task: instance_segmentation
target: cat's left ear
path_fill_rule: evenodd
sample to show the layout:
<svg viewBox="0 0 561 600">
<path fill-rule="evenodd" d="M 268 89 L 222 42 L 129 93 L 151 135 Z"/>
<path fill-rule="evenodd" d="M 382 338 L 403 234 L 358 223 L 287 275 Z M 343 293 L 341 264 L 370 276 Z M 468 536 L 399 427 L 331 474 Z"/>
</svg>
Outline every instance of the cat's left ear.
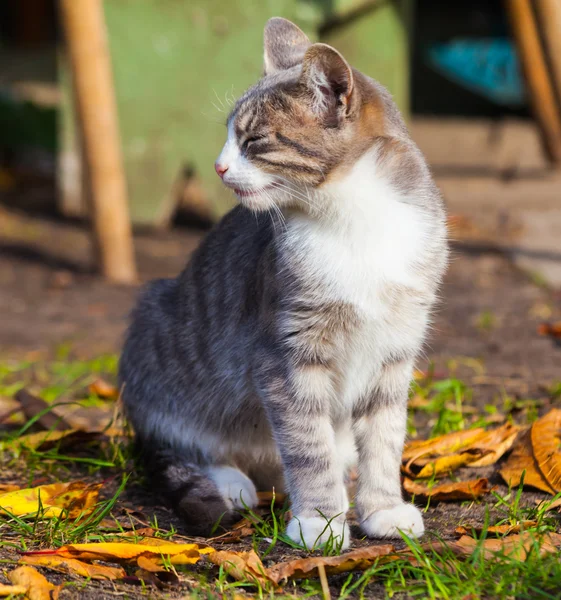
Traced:
<svg viewBox="0 0 561 600">
<path fill-rule="evenodd" d="M 264 65 L 265 75 L 269 75 L 279 71 L 286 70 L 295 66 L 301 63 L 307 48 L 312 44 L 304 32 L 291 22 L 283 18 L 277 17 L 273 17 L 267 22 L 264 32 Z"/>
<path fill-rule="evenodd" d="M 335 121 L 349 114 L 351 107 L 354 85 L 353 73 L 351 67 L 339 52 L 330 46 L 321 43 L 317 43 L 310 46 L 304 55 L 301 80 L 312 94 L 314 112 Z"/>
</svg>

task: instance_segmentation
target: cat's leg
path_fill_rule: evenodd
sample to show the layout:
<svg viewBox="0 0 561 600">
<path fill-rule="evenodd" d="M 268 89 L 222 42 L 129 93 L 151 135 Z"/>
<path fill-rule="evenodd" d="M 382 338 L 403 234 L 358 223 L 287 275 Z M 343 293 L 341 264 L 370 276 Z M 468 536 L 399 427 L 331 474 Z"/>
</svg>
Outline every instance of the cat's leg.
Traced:
<svg viewBox="0 0 561 600">
<path fill-rule="evenodd" d="M 401 531 L 416 538 L 424 533 L 423 519 L 419 510 L 412 504 L 403 502 L 401 490 L 400 471 L 401 459 L 406 430 L 408 392 L 412 374 L 412 362 L 399 361 L 384 366 L 375 394 L 356 409 L 354 426 L 359 456 L 358 465 L 358 483 L 356 499 L 356 506 L 361 528 L 369 536 L 378 538 L 399 537 Z"/>
<path fill-rule="evenodd" d="M 349 547 L 350 533 L 346 520 L 347 502 L 344 481 L 343 464 L 338 455 L 334 430 L 331 423 L 329 399 L 332 393 L 331 377 L 326 368 L 315 365 L 305 365 L 286 377 L 273 373 L 277 364 L 272 364 L 270 370 L 262 372 L 259 385 L 275 438 L 284 467 L 285 481 L 290 498 L 293 516 L 285 532 L 292 540 L 309 548 L 318 547 L 330 542 L 342 549 Z"/>
</svg>

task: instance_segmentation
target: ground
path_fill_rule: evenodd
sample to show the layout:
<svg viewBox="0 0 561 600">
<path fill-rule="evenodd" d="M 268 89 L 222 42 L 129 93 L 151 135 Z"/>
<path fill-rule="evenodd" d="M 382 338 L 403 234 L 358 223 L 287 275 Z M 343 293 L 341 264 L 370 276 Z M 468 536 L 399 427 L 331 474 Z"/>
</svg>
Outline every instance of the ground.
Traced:
<svg viewBox="0 0 561 600">
<path fill-rule="evenodd" d="M 537 333 L 540 322 L 561 320 L 561 295 L 515 267 L 506 255 L 484 242 L 469 218 L 452 221 L 454 238 L 451 264 L 443 289 L 431 336 L 419 369 L 434 371 L 434 378 L 462 385 L 461 407 L 448 400 L 435 412 L 415 410 L 411 420 L 411 435 L 423 437 L 440 431 L 441 418 L 449 419 L 452 427 L 466 427 L 482 415 L 512 413 L 516 421 L 525 423 L 560 403 L 561 347 L 552 339 Z M 4 366 L 1 394 L 3 415 L 10 407 L 9 386 L 23 380 L 35 392 L 71 400 L 84 388 L 84 373 L 114 378 L 114 359 L 91 361 L 102 354 L 118 355 L 129 312 L 139 288 L 106 284 L 90 271 L 89 233 L 83 226 L 0 206 L 0 365 Z M 232 595 L 240 588 L 228 588 L 224 575 L 210 585 L 218 575 L 217 567 L 199 566 L 182 570 L 181 583 L 158 591 L 121 583 L 89 582 L 47 572 L 51 581 L 74 581 L 74 585 L 65 588 L 60 598 L 159 597 L 179 598 L 191 593 L 210 598 L 214 593 Z M 132 470 L 132 462 L 126 455 L 116 468 L 98 468 L 91 452 L 84 455 L 94 463 L 36 464 L 30 465 L 24 457 L 6 462 L 1 480 L 26 485 L 69 479 L 104 480 L 103 497 L 108 498 L 118 487 L 122 470 Z M 178 228 L 170 232 L 138 234 L 135 240 L 141 280 L 176 275 L 205 232 Z M 445 540 L 455 540 L 454 528 L 461 522 L 482 523 L 488 511 L 492 521 L 499 519 L 506 504 L 512 508 L 513 497 L 492 466 L 476 474 L 489 477 L 497 495 L 484 502 L 444 503 L 428 505 L 425 515 L 427 529 Z M 160 528 L 182 527 L 167 510 L 157 507 L 142 486 L 141 478 L 134 471 L 116 506 L 114 515 L 122 520 L 133 515 L 137 527 L 153 522 L 155 514 Z M 0 524 L 1 555 L 5 567 L 18 558 L 21 546 L 47 545 L 47 535 L 28 536 Z M 265 560 L 267 564 L 306 554 L 279 542 Z M 366 582 L 365 597 L 384 597 L 384 578 Z M 317 583 L 284 588 L 286 593 L 321 594 Z M 63 365 L 83 365 L 67 380 L 79 382 L 64 391 L 65 377 L 59 373 Z M 337 598 L 348 575 L 330 578 L 331 593 Z M 544 495 L 524 491 L 521 505 L 531 507 Z M 253 537 L 224 547 L 236 550 L 250 550 Z M 446 597 L 446 593 L 412 586 L 436 597 Z M 260 536 L 254 540 L 261 553 L 268 545 Z M 59 378 L 59 389 L 53 390 L 54 372 Z M 354 547 L 368 544 L 357 539 Z M 8 369 L 22 369 L 6 376 Z M 360 595 L 357 587 L 350 596 Z"/>
</svg>

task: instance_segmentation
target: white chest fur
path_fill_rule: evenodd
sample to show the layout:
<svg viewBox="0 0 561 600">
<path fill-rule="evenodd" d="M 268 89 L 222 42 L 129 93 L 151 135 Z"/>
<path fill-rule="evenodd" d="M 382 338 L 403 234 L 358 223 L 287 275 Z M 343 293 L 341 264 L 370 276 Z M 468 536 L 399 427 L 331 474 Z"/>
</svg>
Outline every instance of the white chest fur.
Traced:
<svg viewBox="0 0 561 600">
<path fill-rule="evenodd" d="M 348 176 L 324 189 L 322 199 L 329 214 L 333 213 L 333 218 L 315 219 L 305 216 L 295 216 L 289 221 L 288 242 L 307 282 L 313 283 L 319 302 L 341 302 L 354 307 L 362 323 L 341 350 L 343 381 L 338 395 L 346 405 L 352 404 L 374 384 L 384 359 L 407 344 L 421 344 L 429 314 L 415 314 L 413 319 L 406 317 L 394 318 L 395 307 L 388 296 L 388 289 L 406 289 L 423 293 L 425 283 L 418 268 L 419 262 L 425 252 L 426 228 L 425 215 L 414 204 L 408 203 L 382 178 L 377 175 L 375 157 L 366 154 Z M 419 339 L 404 339 L 412 336 Z"/>
</svg>

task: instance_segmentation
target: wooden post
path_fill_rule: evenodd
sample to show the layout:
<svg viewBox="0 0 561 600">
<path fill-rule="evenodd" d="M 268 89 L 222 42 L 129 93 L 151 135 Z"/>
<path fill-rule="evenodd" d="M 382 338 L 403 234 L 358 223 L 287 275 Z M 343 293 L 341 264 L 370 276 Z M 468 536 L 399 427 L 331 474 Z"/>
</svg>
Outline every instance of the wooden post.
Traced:
<svg viewBox="0 0 561 600">
<path fill-rule="evenodd" d="M 538 0 L 535 5 L 542 30 L 551 69 L 551 75 L 557 96 L 559 113 L 561 114 L 561 2 L 558 0 Z"/>
<path fill-rule="evenodd" d="M 530 0 L 506 0 L 506 5 L 518 50 L 527 85 L 527 89 L 534 114 L 540 128 L 545 148 L 552 162 L 559 166 L 561 162 L 561 116 L 557 110 L 552 86 L 548 73 L 540 42 L 535 18 L 532 9 Z"/>
<path fill-rule="evenodd" d="M 136 281 L 136 273 L 133 244 L 127 201 L 126 183 L 122 160 L 116 108 L 104 18 L 102 0 L 60 0 L 60 5 L 71 65 L 79 119 L 83 137 L 86 164 L 91 190 L 91 214 L 95 247 L 98 254 L 99 267 L 104 276 L 115 282 L 130 283 Z"/>
</svg>

